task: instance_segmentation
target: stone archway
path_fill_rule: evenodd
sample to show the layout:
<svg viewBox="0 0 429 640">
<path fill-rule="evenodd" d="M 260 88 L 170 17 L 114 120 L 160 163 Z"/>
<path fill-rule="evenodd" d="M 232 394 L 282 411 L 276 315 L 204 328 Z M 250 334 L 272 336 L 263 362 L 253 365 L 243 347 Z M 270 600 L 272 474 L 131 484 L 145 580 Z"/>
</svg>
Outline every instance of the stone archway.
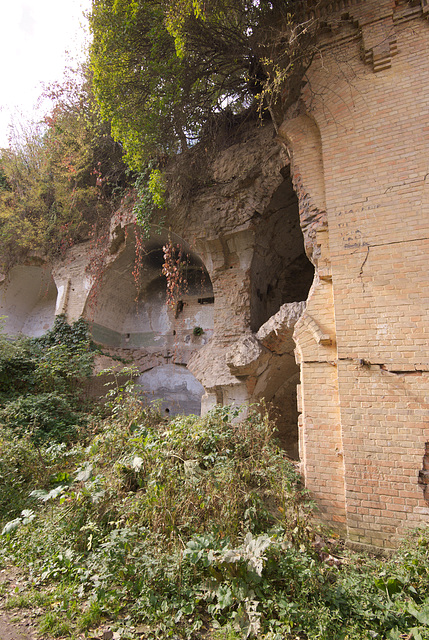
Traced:
<svg viewBox="0 0 429 640">
<path fill-rule="evenodd" d="M 186 367 L 190 356 L 208 342 L 213 332 L 213 310 L 214 302 L 213 289 L 209 275 L 200 257 L 178 235 L 165 231 L 151 236 L 144 244 L 140 262 L 140 288 L 137 292 L 132 273 L 135 268 L 136 245 L 133 228 L 127 230 L 124 246 L 105 272 L 93 305 L 87 304 L 83 315 L 89 320 L 94 340 L 111 356 L 118 356 L 132 362 L 141 373 L 140 382 L 143 386 L 143 390 L 159 400 L 164 392 L 169 398 L 166 405 L 173 414 L 179 412 L 200 413 L 202 387 Z M 182 266 L 185 284 L 174 306 L 167 305 L 167 281 L 162 272 L 164 257 L 163 245 L 168 241 L 181 246 L 183 257 Z M 167 371 L 169 371 L 171 385 L 167 384 L 168 378 Z"/>
</svg>

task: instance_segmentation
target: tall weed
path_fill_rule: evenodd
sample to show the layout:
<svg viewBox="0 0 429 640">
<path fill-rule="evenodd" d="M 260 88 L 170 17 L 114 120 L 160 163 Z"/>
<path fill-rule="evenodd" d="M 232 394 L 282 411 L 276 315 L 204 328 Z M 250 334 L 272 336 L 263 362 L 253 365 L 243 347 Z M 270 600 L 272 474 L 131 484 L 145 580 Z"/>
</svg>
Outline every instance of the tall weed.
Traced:
<svg viewBox="0 0 429 640">
<path fill-rule="evenodd" d="M 293 465 L 276 444 L 274 427 L 267 418 L 255 412 L 240 420 L 236 409 L 219 406 L 205 417 L 176 417 L 168 422 L 160 416 L 156 405 L 147 405 L 127 386 L 114 400 L 110 417 L 99 423 L 89 445 L 42 453 L 44 461 L 49 457 L 51 483 L 43 483 L 43 466 L 37 474 L 39 485 L 26 474 L 17 492 L 25 496 L 21 504 L 31 508 L 32 516 L 18 515 L 14 526 L 3 533 L 4 548 L 12 559 L 29 568 L 39 589 L 58 583 L 59 602 L 67 596 L 67 613 L 44 618 L 44 630 L 85 630 L 107 621 L 120 637 L 233 639 L 256 637 L 268 640 L 299 640 L 428 639 L 429 532 L 420 532 L 390 561 L 347 553 L 340 544 L 325 540 L 312 522 L 312 507 Z M 37 460 L 34 443 L 27 439 L 21 455 L 23 464 Z"/>
</svg>

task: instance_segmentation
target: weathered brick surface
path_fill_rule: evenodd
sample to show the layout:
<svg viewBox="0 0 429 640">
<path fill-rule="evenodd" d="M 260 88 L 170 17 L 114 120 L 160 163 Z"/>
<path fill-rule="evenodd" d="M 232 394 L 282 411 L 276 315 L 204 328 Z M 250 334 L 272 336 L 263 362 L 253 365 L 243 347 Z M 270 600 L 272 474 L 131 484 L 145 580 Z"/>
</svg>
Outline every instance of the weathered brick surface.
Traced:
<svg viewBox="0 0 429 640">
<path fill-rule="evenodd" d="M 429 245 L 429 65 L 429 25 L 420 8 L 404 3 L 366 1 L 350 9 L 363 31 L 337 45 L 327 42 L 322 59 L 313 66 L 305 96 L 306 113 L 316 122 L 320 133 L 329 241 L 321 273 L 329 276 L 314 285 L 306 312 L 335 343 L 322 344 L 301 320 L 295 334 L 301 364 L 301 456 L 307 483 L 330 520 L 344 521 L 350 540 L 378 546 L 394 547 L 407 528 L 428 520 L 429 510 L 419 479 L 429 435 L 429 373 L 429 278 L 427 266 Z M 292 135 L 293 123 L 285 123 L 280 132 L 296 157 L 295 166 L 308 197 L 321 160 Z M 370 56 L 360 58 L 361 36 L 375 51 L 390 43 L 390 63 L 380 70 Z M 374 24 L 383 12 L 383 21 Z"/>
</svg>

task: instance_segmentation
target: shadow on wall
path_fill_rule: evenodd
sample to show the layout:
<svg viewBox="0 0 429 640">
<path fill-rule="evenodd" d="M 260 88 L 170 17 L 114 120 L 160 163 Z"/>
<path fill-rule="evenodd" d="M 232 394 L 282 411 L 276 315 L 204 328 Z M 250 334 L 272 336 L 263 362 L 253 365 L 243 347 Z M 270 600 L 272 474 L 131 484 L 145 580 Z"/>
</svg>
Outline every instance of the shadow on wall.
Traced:
<svg viewBox="0 0 429 640">
<path fill-rule="evenodd" d="M 288 165 L 282 172 L 284 179 L 273 195 L 270 202 L 255 229 L 256 246 L 251 268 L 251 330 L 256 332 L 287 307 L 291 308 L 291 319 L 294 305 L 307 299 L 314 277 L 314 267 L 306 255 L 300 221 L 298 198 L 294 190 Z M 278 435 L 283 447 L 292 458 L 298 459 L 298 426 L 297 389 L 300 379 L 300 371 L 294 356 L 295 344 L 292 337 L 295 320 L 290 324 L 286 322 L 282 328 L 285 333 L 281 350 L 274 350 L 268 369 L 259 379 L 255 388 L 255 401 L 264 398 L 270 408 L 270 415 L 275 420 L 278 430 Z"/>
<path fill-rule="evenodd" d="M 251 329 L 255 332 L 272 316 L 277 312 L 283 304 L 306 300 L 314 277 L 314 267 L 306 255 L 300 221 L 298 200 L 293 187 L 288 165 L 282 172 L 284 180 L 274 193 L 269 204 L 255 228 L 256 245 L 251 267 Z"/>
<path fill-rule="evenodd" d="M 32 337 L 39 337 L 51 329 L 54 323 L 57 298 L 57 289 L 50 270 L 41 266 L 23 265 L 13 267 L 7 279 L 0 287 L 0 315 L 6 316 L 5 325 L 5 333 L 12 335 L 22 334 Z"/>
</svg>

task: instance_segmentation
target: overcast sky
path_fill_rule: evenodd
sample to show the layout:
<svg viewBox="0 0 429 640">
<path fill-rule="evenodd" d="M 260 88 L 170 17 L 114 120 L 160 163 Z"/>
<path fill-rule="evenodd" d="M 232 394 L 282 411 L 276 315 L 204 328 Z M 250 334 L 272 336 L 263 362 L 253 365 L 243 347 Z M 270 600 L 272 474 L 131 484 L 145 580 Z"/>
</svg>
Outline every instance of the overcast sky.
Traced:
<svg viewBox="0 0 429 640">
<path fill-rule="evenodd" d="M 33 111 L 42 91 L 42 83 L 48 84 L 54 81 L 61 81 L 65 67 L 83 56 L 83 51 L 88 39 L 85 19 L 83 13 L 91 8 L 91 0 L 0 0 L 1 11 L 0 42 L 1 77 L 0 86 L 0 147 L 8 146 L 8 125 L 16 118 L 20 121 L 39 117 L 43 114 Z"/>
</svg>

